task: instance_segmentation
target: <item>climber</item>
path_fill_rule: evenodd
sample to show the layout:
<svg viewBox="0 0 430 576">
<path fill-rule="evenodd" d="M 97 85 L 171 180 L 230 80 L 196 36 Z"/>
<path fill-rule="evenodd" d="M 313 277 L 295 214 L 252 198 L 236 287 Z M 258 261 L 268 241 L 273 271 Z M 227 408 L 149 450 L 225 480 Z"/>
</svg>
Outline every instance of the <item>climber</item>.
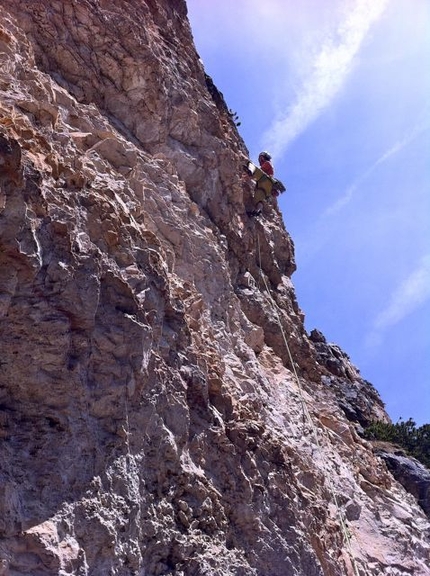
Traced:
<svg viewBox="0 0 430 576">
<path fill-rule="evenodd" d="M 278 196 L 280 191 L 281 192 L 285 191 L 285 188 L 281 182 L 274 178 L 274 170 L 271 156 L 268 152 L 264 151 L 259 154 L 258 160 L 261 167 L 255 166 L 252 162 L 248 161 L 244 167 L 246 174 L 256 181 L 254 195 L 255 206 L 254 210 L 247 213 L 251 216 L 256 216 L 261 215 L 263 208 L 263 202 L 272 196 Z"/>
</svg>

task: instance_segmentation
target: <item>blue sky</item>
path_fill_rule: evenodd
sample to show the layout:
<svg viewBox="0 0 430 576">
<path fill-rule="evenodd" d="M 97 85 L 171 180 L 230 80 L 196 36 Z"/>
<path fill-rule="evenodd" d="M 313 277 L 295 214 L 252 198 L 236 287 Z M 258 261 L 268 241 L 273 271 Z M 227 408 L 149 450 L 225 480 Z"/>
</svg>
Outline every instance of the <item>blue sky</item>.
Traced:
<svg viewBox="0 0 430 576">
<path fill-rule="evenodd" d="M 297 270 L 293 277 L 299 303 L 305 314 L 307 331 L 318 327 L 329 341 L 340 345 L 365 377 L 378 389 L 393 421 L 412 417 L 418 425 L 430 422 L 430 1 L 424 0 L 232 0 L 186 0 L 195 43 L 206 70 L 225 97 L 228 106 L 240 116 L 240 132 L 254 160 L 263 148 L 274 154 L 275 174 L 287 185 L 287 191 L 279 200 L 286 227 L 295 242 Z"/>
</svg>

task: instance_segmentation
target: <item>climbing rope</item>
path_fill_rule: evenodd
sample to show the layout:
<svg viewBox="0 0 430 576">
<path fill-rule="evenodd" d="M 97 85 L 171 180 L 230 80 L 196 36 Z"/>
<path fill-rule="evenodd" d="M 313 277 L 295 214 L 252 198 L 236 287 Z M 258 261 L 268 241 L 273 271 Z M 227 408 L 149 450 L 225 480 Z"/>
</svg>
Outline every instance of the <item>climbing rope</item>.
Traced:
<svg viewBox="0 0 430 576">
<path fill-rule="evenodd" d="M 272 296 L 264 274 L 262 270 L 261 259 L 261 252 L 259 235 L 257 230 L 258 264 L 259 272 L 267 293 L 267 298 L 275 314 L 277 321 L 293 372 L 299 393 L 300 400 L 303 414 L 303 418 L 307 420 L 313 435 L 318 452 L 322 456 L 322 448 L 319 439 L 317 429 L 308 408 L 304 393 L 288 341 L 284 328 L 281 321 L 280 308 Z M 355 576 L 360 576 L 358 570 L 352 550 L 351 545 L 351 536 L 348 529 L 344 515 L 339 505 L 332 482 L 328 482 L 329 487 L 332 498 L 335 505 L 339 520 L 340 527 L 343 535 L 344 542 L 348 551 Z"/>
</svg>

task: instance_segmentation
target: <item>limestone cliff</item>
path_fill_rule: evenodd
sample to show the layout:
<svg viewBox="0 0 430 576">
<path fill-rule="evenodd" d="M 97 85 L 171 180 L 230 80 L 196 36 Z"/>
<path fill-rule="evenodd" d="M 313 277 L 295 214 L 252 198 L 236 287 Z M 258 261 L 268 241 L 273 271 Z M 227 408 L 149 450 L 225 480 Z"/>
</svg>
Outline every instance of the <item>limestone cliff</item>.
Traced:
<svg viewBox="0 0 430 576">
<path fill-rule="evenodd" d="M 0 314 L 1 318 L 0 459 L 0 576 L 85 575 L 317 576 L 429 574 L 430 523 L 414 496 L 407 493 L 359 433 L 372 418 L 388 419 L 379 396 L 338 347 L 327 343 L 321 332 L 306 333 L 291 279 L 295 266 L 293 246 L 276 205 L 267 205 L 264 220 L 250 220 L 246 213 L 253 192 L 240 173 L 246 150 L 222 97 L 204 71 L 194 48 L 184 0 L 0 0 Z"/>
</svg>

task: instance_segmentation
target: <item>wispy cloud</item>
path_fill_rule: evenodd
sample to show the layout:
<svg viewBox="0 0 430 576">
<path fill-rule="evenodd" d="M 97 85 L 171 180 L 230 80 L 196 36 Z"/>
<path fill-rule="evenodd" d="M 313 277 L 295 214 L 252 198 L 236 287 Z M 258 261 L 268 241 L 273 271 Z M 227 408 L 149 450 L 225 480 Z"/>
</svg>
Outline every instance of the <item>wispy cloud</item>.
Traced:
<svg viewBox="0 0 430 576">
<path fill-rule="evenodd" d="M 374 347 L 380 344 L 383 338 L 383 334 L 388 328 L 397 324 L 424 304 L 430 297 L 430 254 L 426 254 L 422 259 L 418 266 L 400 285 L 392 294 L 385 309 L 378 314 L 374 322 L 372 330 L 367 339 L 367 346 Z"/>
<path fill-rule="evenodd" d="M 330 217 L 339 211 L 351 201 L 356 191 L 360 186 L 378 167 L 411 143 L 419 136 L 430 128 L 428 119 L 424 124 L 419 123 L 400 140 L 392 146 L 383 154 L 366 170 L 348 187 L 344 195 L 339 198 L 330 206 L 325 210 L 321 217 L 322 218 Z"/>
<path fill-rule="evenodd" d="M 320 50 L 315 59 L 310 75 L 305 80 L 295 102 L 287 109 L 286 113 L 278 118 L 272 125 L 263 137 L 264 146 L 270 149 L 275 156 L 279 156 L 285 149 L 330 103 L 342 87 L 351 69 L 353 60 L 358 52 L 363 41 L 372 24 L 379 19 L 390 0 L 356 0 L 353 9 L 349 11 L 335 32 L 323 42 Z"/>
</svg>

